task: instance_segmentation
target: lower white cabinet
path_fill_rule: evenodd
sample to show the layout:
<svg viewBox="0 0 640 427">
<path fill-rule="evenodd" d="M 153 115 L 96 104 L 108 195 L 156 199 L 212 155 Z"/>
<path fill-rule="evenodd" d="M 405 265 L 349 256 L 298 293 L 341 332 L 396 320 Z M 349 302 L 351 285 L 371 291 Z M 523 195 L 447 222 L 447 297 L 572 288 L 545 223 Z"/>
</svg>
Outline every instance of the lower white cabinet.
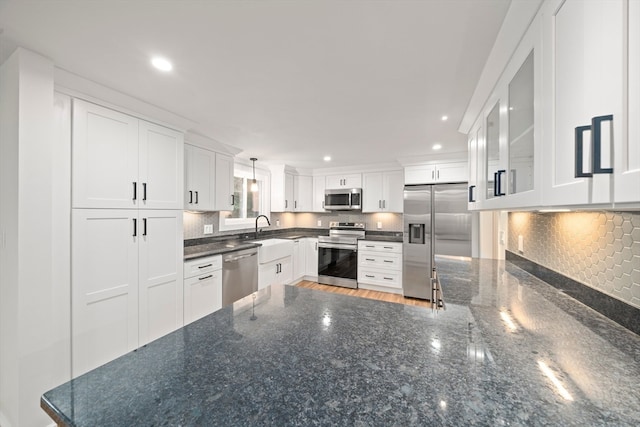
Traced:
<svg viewBox="0 0 640 427">
<path fill-rule="evenodd" d="M 262 289 L 273 284 L 290 284 L 293 278 L 293 267 L 292 256 L 288 256 L 259 265 L 259 271 L 258 276 L 259 278 L 258 289 Z"/>
<path fill-rule="evenodd" d="M 395 293 L 402 293 L 402 243 L 396 242 L 387 242 L 366 240 L 358 242 L 358 287 L 364 289 L 369 289 Z"/>
<path fill-rule="evenodd" d="M 303 239 L 297 239 L 293 241 L 292 269 L 292 281 L 296 282 L 302 279 L 304 275 L 305 269 L 305 256 L 306 248 L 303 242 Z"/>
<path fill-rule="evenodd" d="M 72 217 L 72 376 L 78 376 L 178 328 L 183 325 L 183 232 L 182 211 L 164 210 L 73 209 Z"/>
<path fill-rule="evenodd" d="M 306 238 L 302 240 L 303 244 L 305 247 L 305 268 L 304 275 L 306 279 L 311 280 L 317 281 L 318 273 L 318 238 Z"/>
<path fill-rule="evenodd" d="M 184 263 L 184 325 L 188 324 L 216 311 L 222 307 L 222 255 L 216 255 L 188 261 Z"/>
</svg>

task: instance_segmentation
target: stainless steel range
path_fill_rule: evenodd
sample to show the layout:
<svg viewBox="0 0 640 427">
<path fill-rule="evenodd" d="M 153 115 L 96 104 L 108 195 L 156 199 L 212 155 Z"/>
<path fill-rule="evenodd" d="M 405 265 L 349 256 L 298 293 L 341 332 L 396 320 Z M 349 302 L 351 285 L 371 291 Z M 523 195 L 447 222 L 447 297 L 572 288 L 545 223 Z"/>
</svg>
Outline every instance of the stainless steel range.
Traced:
<svg viewBox="0 0 640 427">
<path fill-rule="evenodd" d="M 365 225 L 362 223 L 330 222 L 330 227 L 329 236 L 320 236 L 318 242 L 318 283 L 340 286 L 357 289 L 357 240 L 365 237 Z"/>
</svg>

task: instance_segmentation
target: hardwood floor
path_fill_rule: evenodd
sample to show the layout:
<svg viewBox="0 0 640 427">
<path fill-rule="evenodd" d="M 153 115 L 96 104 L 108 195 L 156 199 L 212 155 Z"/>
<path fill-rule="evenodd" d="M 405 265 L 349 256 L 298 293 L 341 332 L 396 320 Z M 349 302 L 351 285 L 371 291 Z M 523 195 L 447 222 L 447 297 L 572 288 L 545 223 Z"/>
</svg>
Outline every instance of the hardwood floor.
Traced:
<svg viewBox="0 0 640 427">
<path fill-rule="evenodd" d="M 401 295 L 397 294 L 361 289 L 353 289 L 336 286 L 326 285 L 310 281 L 301 281 L 296 286 L 310 289 L 347 295 L 377 300 L 409 305 L 420 306 L 431 308 L 431 303 L 428 301 L 410 298 L 405 298 Z"/>
</svg>

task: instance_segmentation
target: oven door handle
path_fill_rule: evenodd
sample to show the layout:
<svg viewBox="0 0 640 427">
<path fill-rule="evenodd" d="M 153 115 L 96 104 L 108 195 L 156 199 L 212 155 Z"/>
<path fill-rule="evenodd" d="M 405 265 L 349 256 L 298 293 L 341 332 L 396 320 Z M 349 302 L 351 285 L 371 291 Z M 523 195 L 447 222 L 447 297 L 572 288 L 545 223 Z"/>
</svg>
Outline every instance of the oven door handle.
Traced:
<svg viewBox="0 0 640 427">
<path fill-rule="evenodd" d="M 357 251 L 357 246 L 353 245 L 346 244 L 326 243 L 318 243 L 318 247 L 320 248 L 339 249 L 346 249 L 350 250 Z"/>
</svg>

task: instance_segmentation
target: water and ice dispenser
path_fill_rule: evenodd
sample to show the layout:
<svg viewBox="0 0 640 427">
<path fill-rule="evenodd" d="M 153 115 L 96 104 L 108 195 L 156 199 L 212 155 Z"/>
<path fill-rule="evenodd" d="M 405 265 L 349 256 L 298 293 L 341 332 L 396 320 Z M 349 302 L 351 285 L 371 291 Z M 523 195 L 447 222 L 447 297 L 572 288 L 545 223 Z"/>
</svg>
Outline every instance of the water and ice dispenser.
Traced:
<svg viewBox="0 0 640 427">
<path fill-rule="evenodd" d="M 425 224 L 409 224 L 409 244 L 425 244 Z"/>
</svg>

